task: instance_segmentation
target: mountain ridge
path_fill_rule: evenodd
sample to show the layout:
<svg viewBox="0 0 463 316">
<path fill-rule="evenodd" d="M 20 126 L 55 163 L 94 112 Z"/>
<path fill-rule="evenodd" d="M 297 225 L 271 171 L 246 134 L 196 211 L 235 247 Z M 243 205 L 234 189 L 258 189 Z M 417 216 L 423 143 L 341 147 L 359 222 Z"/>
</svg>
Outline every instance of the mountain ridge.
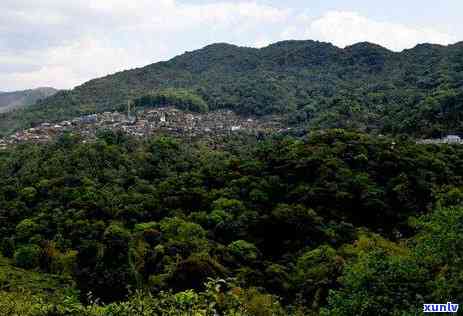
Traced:
<svg viewBox="0 0 463 316">
<path fill-rule="evenodd" d="M 443 129 L 461 131 L 462 127 L 454 118 L 440 122 L 437 113 L 447 107 L 444 102 L 460 104 L 460 89 L 463 85 L 463 42 L 446 46 L 427 44 L 421 44 L 412 49 L 395 52 L 376 44 L 364 42 L 340 48 L 328 43 L 309 40 L 305 41 L 288 40 L 275 43 L 262 48 L 242 47 L 224 43 L 211 44 L 201 49 L 179 55 L 169 60 L 151 64 L 144 67 L 127 70 L 91 80 L 71 90 L 63 91 L 41 101 L 27 110 L 0 116 L 0 132 L 7 133 L 22 127 L 28 127 L 46 120 L 57 120 L 85 114 L 122 108 L 130 100 L 151 92 L 164 89 L 188 89 L 202 97 L 208 104 L 211 110 L 227 108 L 241 114 L 261 115 L 279 113 L 288 117 L 288 122 L 300 124 L 309 123 L 312 128 L 348 127 L 367 131 L 373 130 L 383 133 L 408 133 L 426 135 L 441 133 Z M 456 94 L 455 100 L 430 100 L 441 93 Z M 456 110 L 452 108 L 450 116 L 454 115 Z"/>
</svg>

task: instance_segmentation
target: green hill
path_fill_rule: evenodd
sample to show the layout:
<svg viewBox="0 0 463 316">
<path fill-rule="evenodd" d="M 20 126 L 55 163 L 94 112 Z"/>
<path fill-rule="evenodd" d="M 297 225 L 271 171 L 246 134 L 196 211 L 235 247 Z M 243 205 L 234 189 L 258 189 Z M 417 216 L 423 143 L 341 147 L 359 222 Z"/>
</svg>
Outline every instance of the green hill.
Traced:
<svg viewBox="0 0 463 316">
<path fill-rule="evenodd" d="M 0 132 L 6 133 L 47 120 L 60 120 L 85 113 L 115 109 L 125 105 L 127 101 L 161 89 L 186 89 L 192 91 L 205 100 L 209 109 L 228 108 L 242 114 L 264 115 L 270 113 L 280 113 L 288 117 L 290 123 L 308 125 L 314 128 L 342 127 L 393 134 L 404 133 L 419 135 L 438 135 L 442 132 L 462 132 L 461 118 L 463 99 L 463 43 L 447 46 L 424 44 L 396 53 L 374 44 L 360 43 L 341 49 L 327 43 L 311 41 L 284 41 L 259 49 L 242 47 L 226 44 L 214 44 L 193 52 L 187 52 L 168 61 L 152 64 L 145 67 L 121 72 L 90 81 L 70 91 L 62 91 L 53 96 L 39 102 L 33 107 L 0 116 Z"/>
<path fill-rule="evenodd" d="M 0 112 L 7 112 L 15 109 L 34 104 L 39 100 L 44 99 L 55 94 L 58 90 L 52 88 L 46 87 L 41 88 L 33 89 L 21 91 L 7 92 L 0 92 Z"/>
</svg>

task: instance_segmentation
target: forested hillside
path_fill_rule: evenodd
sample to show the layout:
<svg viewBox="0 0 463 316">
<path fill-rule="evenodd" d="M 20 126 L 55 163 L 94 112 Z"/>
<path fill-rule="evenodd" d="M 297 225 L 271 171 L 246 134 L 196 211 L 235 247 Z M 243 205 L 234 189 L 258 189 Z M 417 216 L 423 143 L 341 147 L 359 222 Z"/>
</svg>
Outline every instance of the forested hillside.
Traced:
<svg viewBox="0 0 463 316">
<path fill-rule="evenodd" d="M 72 278 L 79 293 L 68 291 L 57 304 L 29 291 L 22 292 L 9 285 L 0 294 L 0 309 L 27 315 L 215 315 L 321 315 L 414 315 L 428 302 L 462 302 L 462 253 L 463 146 L 418 145 L 411 141 L 336 130 L 308 134 L 302 138 L 276 136 L 260 139 L 243 134 L 225 138 L 219 148 L 200 140 L 193 143 L 167 137 L 157 137 L 140 142 L 122 134 L 102 133 L 95 143 L 83 143 L 67 134 L 56 142 L 44 145 L 25 144 L 0 153 L 0 234 L 2 254 L 20 268 Z"/>
<path fill-rule="evenodd" d="M 63 91 L 40 102 L 32 108 L 0 116 L 0 132 L 6 133 L 44 121 L 67 119 L 83 114 L 119 108 L 126 105 L 128 100 L 165 89 L 187 89 L 206 101 L 208 109 L 228 108 L 242 114 L 258 114 L 279 113 L 288 117 L 289 123 L 307 125 L 312 128 L 344 127 L 387 134 L 405 133 L 420 136 L 429 136 L 462 132 L 463 80 L 463 43 L 447 46 L 424 44 L 397 54 L 375 44 L 361 43 L 342 49 L 326 43 L 310 41 L 284 41 L 261 49 L 247 48 L 224 44 L 215 44 L 196 51 L 186 53 L 167 61 L 89 81 L 71 91 Z"/>
</svg>

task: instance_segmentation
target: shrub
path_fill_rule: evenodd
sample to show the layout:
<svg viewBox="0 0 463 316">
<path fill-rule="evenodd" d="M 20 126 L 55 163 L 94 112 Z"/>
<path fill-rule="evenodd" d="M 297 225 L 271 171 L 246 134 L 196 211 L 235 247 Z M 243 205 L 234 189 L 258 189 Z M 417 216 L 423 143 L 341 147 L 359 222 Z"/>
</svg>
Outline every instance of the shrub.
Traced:
<svg viewBox="0 0 463 316">
<path fill-rule="evenodd" d="M 28 246 L 23 246 L 21 247 L 15 252 L 14 257 L 15 262 L 16 266 L 23 268 L 29 269 L 33 268 L 38 267 L 40 260 L 41 248 L 36 245 L 26 245 Z"/>
<path fill-rule="evenodd" d="M 15 246 L 13 238 L 3 238 L 1 245 L 1 251 L 2 255 L 8 258 L 12 258 L 14 256 Z"/>
<path fill-rule="evenodd" d="M 32 237 L 33 236 L 39 231 L 39 227 L 37 223 L 31 219 L 25 219 L 19 223 L 16 227 L 16 235 L 20 240 L 25 241 Z"/>
<path fill-rule="evenodd" d="M 171 277 L 170 282 L 173 288 L 178 290 L 195 289 L 202 289 L 204 284 L 208 278 L 212 278 L 223 277 L 226 273 L 225 268 L 220 264 L 208 256 L 202 256 L 194 255 L 178 263 Z"/>
<path fill-rule="evenodd" d="M 249 263 L 255 262 L 260 256 L 260 253 L 256 246 L 251 243 L 247 242 L 243 240 L 233 241 L 228 247 L 229 250 L 238 260 L 243 261 Z"/>
</svg>

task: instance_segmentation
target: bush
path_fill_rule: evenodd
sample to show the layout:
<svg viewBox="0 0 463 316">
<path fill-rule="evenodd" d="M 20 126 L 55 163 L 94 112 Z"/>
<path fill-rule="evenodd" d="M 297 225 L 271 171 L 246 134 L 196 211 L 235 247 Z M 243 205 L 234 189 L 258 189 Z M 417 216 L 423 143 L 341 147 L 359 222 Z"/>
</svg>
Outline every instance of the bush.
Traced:
<svg viewBox="0 0 463 316">
<path fill-rule="evenodd" d="M 16 235 L 20 240 L 25 241 L 26 241 L 33 236 L 39 231 L 39 227 L 38 224 L 31 219 L 25 219 L 19 223 L 16 227 Z"/>
<path fill-rule="evenodd" d="M 13 238 L 3 238 L 1 245 L 1 251 L 2 255 L 8 258 L 12 258 L 14 256 L 15 246 Z"/>
<path fill-rule="evenodd" d="M 174 271 L 170 281 L 173 288 L 177 290 L 198 289 L 202 289 L 204 284 L 208 278 L 212 278 L 223 277 L 226 273 L 225 268 L 213 259 L 207 256 L 201 256 L 195 255 L 178 263 Z"/>
<path fill-rule="evenodd" d="M 37 194 L 37 190 L 33 187 L 26 187 L 20 191 L 20 195 L 22 199 L 26 202 L 30 203 L 33 202 Z"/>
<path fill-rule="evenodd" d="M 247 242 L 243 240 L 233 241 L 228 247 L 229 251 L 239 260 L 244 262 L 251 263 L 255 262 L 260 256 L 260 253 L 256 246 L 251 243 Z"/>
<path fill-rule="evenodd" d="M 35 245 L 26 245 L 28 246 L 23 246 L 21 247 L 15 252 L 14 257 L 15 262 L 16 266 L 23 268 L 30 269 L 34 268 L 39 266 L 41 250 L 39 246 Z"/>
</svg>

